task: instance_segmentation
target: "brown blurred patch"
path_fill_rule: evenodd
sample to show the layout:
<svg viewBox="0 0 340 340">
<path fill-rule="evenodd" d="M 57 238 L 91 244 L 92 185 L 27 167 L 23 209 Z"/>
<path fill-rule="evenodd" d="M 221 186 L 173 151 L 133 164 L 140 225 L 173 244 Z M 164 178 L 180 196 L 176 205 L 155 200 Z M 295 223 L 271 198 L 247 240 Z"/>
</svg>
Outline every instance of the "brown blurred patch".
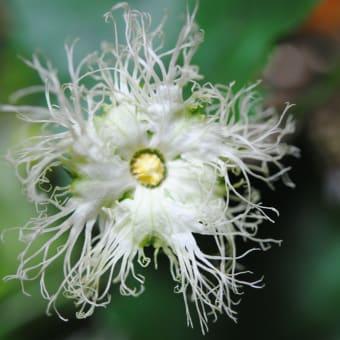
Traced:
<svg viewBox="0 0 340 340">
<path fill-rule="evenodd" d="M 302 27 L 300 31 L 310 34 L 321 34 L 329 36 L 338 35 L 340 31 L 340 0 L 322 0 L 319 4 L 315 9 Z"/>
<path fill-rule="evenodd" d="M 264 81 L 270 92 L 269 101 L 271 105 L 281 106 L 287 101 L 297 103 L 297 110 L 300 114 L 298 123 L 303 126 L 303 130 L 307 132 L 305 136 L 315 152 L 315 161 L 324 178 L 324 189 L 330 201 L 340 203 L 340 77 L 340 0 L 325 0 L 320 3 L 300 29 L 290 35 L 277 45 L 263 73 Z"/>
<path fill-rule="evenodd" d="M 310 139 L 311 139 L 319 156 L 324 164 L 329 168 L 338 167 L 340 170 L 340 90 L 327 100 L 327 102 L 314 113 L 313 118 L 309 122 L 308 130 Z"/>
<path fill-rule="evenodd" d="M 263 77 L 272 94 L 271 104 L 278 105 L 283 102 L 288 101 L 295 101 L 305 93 L 308 88 L 322 77 L 327 74 L 335 67 L 338 57 L 337 47 L 332 40 L 322 38 L 318 36 L 296 35 L 287 39 L 275 48 L 269 61 L 263 72 Z"/>
</svg>

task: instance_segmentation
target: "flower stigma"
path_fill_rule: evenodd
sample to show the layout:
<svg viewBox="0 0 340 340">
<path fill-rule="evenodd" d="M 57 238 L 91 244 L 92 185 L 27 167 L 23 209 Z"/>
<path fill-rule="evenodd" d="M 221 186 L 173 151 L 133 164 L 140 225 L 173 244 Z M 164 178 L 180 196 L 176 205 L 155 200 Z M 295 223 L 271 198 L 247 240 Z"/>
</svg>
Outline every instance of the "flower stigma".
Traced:
<svg viewBox="0 0 340 340">
<path fill-rule="evenodd" d="M 150 188 L 154 188 L 159 186 L 164 180 L 166 176 L 166 169 L 162 155 L 156 150 L 150 149 L 143 149 L 136 152 L 132 158 L 130 165 L 130 170 L 132 175 L 137 179 L 139 183 L 146 187 Z"/>
</svg>

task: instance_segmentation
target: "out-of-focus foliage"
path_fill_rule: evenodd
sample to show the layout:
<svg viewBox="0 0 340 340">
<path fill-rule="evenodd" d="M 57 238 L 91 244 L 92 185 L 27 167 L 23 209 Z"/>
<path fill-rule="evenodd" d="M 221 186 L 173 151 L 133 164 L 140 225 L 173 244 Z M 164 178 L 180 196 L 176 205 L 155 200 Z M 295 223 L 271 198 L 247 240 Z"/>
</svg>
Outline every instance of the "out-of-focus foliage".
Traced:
<svg viewBox="0 0 340 340">
<path fill-rule="evenodd" d="M 218 0 L 213 3 L 206 1 L 201 1 L 198 17 L 199 24 L 206 33 L 206 40 L 198 53 L 197 60 L 202 69 L 202 73 L 210 77 L 212 81 L 226 82 L 235 80 L 243 82 L 255 79 L 259 76 L 259 72 L 276 40 L 291 29 L 297 27 L 317 0 L 283 1 L 259 0 L 242 1 L 238 0 Z M 108 40 L 112 38 L 110 27 L 103 23 L 103 13 L 109 10 L 115 2 L 111 0 L 100 0 L 95 3 L 91 0 L 75 1 L 62 0 L 58 1 L 26 0 L 12 0 L 7 3 L 10 26 L 10 42 L 24 51 L 29 53 L 39 48 L 48 53 L 49 58 L 60 68 L 65 72 L 64 54 L 62 47 L 65 41 L 80 38 L 80 52 L 90 51 L 99 47 L 101 40 Z M 154 24 L 158 23 L 166 9 L 169 16 L 166 35 L 167 43 L 174 40 L 185 15 L 186 5 L 182 0 L 134 0 L 129 2 L 134 7 L 151 13 Z M 187 0 L 189 8 L 193 8 L 196 2 L 192 0 Z"/>
<path fill-rule="evenodd" d="M 222 315 L 204 339 L 303 339 L 328 340 L 340 338 L 339 320 L 340 308 L 340 209 L 336 202 L 329 203 L 322 196 L 324 168 L 317 155 L 325 153 L 323 149 L 316 151 L 308 138 L 309 116 L 314 109 L 319 111 L 329 94 L 336 95 L 338 89 L 337 68 L 328 70 L 313 78 L 316 82 L 292 96 L 275 96 L 274 104 L 282 102 L 282 98 L 292 98 L 301 104 L 295 111 L 305 113 L 299 121 L 302 132 L 296 141 L 302 148 L 303 159 L 294 162 L 292 176 L 298 187 L 294 192 L 279 186 L 275 193 L 267 191 L 264 200 L 272 200 L 282 213 L 275 228 L 263 225 L 263 233 L 285 240 L 282 247 L 248 257 L 242 264 L 259 275 L 265 274 L 266 288 L 258 291 L 246 290 L 243 301 L 238 307 L 240 323 L 234 324 Z M 44 313 L 45 303 L 39 293 L 39 282 L 32 282 L 28 290 L 33 293 L 31 297 L 21 295 L 19 282 L 0 282 L 0 339 L 124 339 L 202 339 L 198 326 L 193 330 L 186 327 L 184 309 L 181 297 L 173 293 L 173 286 L 168 271 L 168 263 L 161 258 L 158 271 L 148 268 L 145 294 L 137 299 L 120 296 L 117 287 L 113 288 L 112 302 L 107 309 L 97 311 L 93 317 L 84 321 L 61 322 L 55 315 L 48 319 Z M 227 83 L 236 79 L 238 86 L 258 79 L 277 43 L 298 32 L 318 0 L 201 0 L 197 21 L 205 32 L 205 41 L 200 47 L 194 60 L 199 66 L 207 81 Z M 7 102 L 11 93 L 20 88 L 39 83 L 38 77 L 18 59 L 17 54 L 27 58 L 38 49 L 42 50 L 59 70 L 62 77 L 68 79 L 63 44 L 80 37 L 77 53 L 81 55 L 99 47 L 102 40 L 112 40 L 112 30 L 110 25 L 105 24 L 102 16 L 115 2 L 108 0 L 7 0 L 0 2 L 0 103 Z M 0 166 L 1 186 L 0 197 L 1 229 L 22 225 L 34 214 L 34 209 L 23 196 L 12 169 L 1 156 Z M 151 13 L 155 26 L 167 8 L 169 15 L 166 30 L 167 45 L 174 41 L 185 14 L 186 2 L 181 0 L 130 0 L 131 6 Z M 2 156 L 10 146 L 20 141 L 24 135 L 32 133 L 27 126 L 23 126 L 13 115 L 0 114 L 0 149 Z M 8 232 L 0 248 L 0 276 L 16 272 L 16 258 L 22 246 L 17 240 L 17 232 Z M 72 317 L 73 306 L 65 303 L 64 313 Z M 195 2 L 188 0 L 189 7 L 193 8 Z M 294 68 L 290 63 L 285 74 Z M 301 112 L 307 107 L 309 112 Z"/>
<path fill-rule="evenodd" d="M 248 1 L 229 0 L 225 1 L 218 1 L 213 5 L 208 1 L 202 1 L 201 10 L 201 24 L 206 32 L 207 40 L 199 55 L 199 59 L 205 74 L 222 83 L 235 80 L 241 83 L 252 81 L 257 78 L 274 45 L 280 37 L 297 27 L 305 17 L 311 7 L 317 1 L 290 1 L 254 0 Z"/>
</svg>

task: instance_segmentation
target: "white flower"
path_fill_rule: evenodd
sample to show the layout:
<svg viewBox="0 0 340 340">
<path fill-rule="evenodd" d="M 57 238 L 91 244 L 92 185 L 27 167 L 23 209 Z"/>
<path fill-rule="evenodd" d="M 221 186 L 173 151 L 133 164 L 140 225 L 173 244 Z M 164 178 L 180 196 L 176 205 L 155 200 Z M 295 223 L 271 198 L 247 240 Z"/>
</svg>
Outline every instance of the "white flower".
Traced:
<svg viewBox="0 0 340 340">
<path fill-rule="evenodd" d="M 77 316 L 81 318 L 91 315 L 95 307 L 109 304 L 111 283 L 119 283 L 121 294 L 137 296 L 144 289 L 144 277 L 136 272 L 136 264 L 146 266 L 152 261 L 144 254 L 144 247 L 153 246 L 156 267 L 158 252 L 164 253 L 169 258 L 171 275 L 176 283 L 176 292 L 183 295 L 188 321 L 191 326 L 190 300 L 198 314 L 202 331 L 207 331 L 208 315 L 227 314 L 235 320 L 233 296 L 239 294 L 242 285 L 259 286 L 259 282 L 244 282 L 235 262 L 245 254 L 237 254 L 235 239 L 252 240 L 265 249 L 273 240 L 261 240 L 256 237 L 258 225 L 264 220 L 271 220 L 267 213 L 277 210 L 261 205 L 259 192 L 251 185 L 254 179 L 263 181 L 270 185 L 281 177 L 291 187 L 287 174 L 288 169 L 279 162 L 287 154 L 297 155 L 297 150 L 281 140 L 294 130 L 292 121 L 276 115 L 272 109 L 263 109 L 251 86 L 234 93 L 232 84 L 228 86 L 199 85 L 198 68 L 190 64 L 193 54 L 202 40 L 202 33 L 194 22 L 196 12 L 188 14 L 175 46 L 168 51 L 162 48 L 162 24 L 153 32 L 149 15 L 130 9 L 126 3 L 120 3 L 104 16 L 114 23 L 115 40 L 113 45 L 103 44 L 102 53 L 89 55 L 76 67 L 73 62 L 73 46 L 66 46 L 70 77 L 70 83 L 61 84 L 55 71 L 49 63 L 44 66 L 36 55 L 28 64 L 38 72 L 44 84 L 47 107 L 2 106 L 2 110 L 19 112 L 23 120 L 41 125 L 41 135 L 28 139 L 10 155 L 28 197 L 39 207 L 39 215 L 21 229 L 21 238 L 28 244 L 21 256 L 17 273 L 7 278 L 16 278 L 22 281 L 40 278 L 42 295 L 57 312 L 56 301 L 61 293 L 72 299 L 80 307 Z M 50 291 L 45 282 L 46 270 L 59 258 L 63 259 L 64 278 L 56 291 Z M 69 184 L 60 187 L 49 181 L 48 172 L 57 166 L 69 174 Z M 123 9 L 126 28 L 124 44 L 120 44 L 113 14 L 118 9 Z M 197 235 L 203 235 L 214 242 L 215 250 L 209 254 L 202 251 L 197 242 Z M 33 93 L 38 87 L 20 91 L 19 96 Z M 137 286 L 130 287 L 127 282 L 131 276 L 137 281 Z M 54 213 L 45 211 L 48 204 L 54 206 Z M 36 246 L 41 239 L 45 240 L 37 250 Z"/>
</svg>

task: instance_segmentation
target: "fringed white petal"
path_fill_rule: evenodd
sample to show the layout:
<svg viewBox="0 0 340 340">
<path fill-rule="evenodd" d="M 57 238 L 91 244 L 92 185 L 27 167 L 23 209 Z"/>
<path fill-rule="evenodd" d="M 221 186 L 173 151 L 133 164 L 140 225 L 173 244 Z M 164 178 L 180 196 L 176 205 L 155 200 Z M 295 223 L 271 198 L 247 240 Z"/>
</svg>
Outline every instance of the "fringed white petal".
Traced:
<svg viewBox="0 0 340 340">
<path fill-rule="evenodd" d="M 27 64 L 38 72 L 43 84 L 16 92 L 13 99 L 40 92 L 45 96 L 46 107 L 3 105 L 0 109 L 19 113 L 19 118 L 42 127 L 40 135 L 29 139 L 9 154 L 27 196 L 37 205 L 39 215 L 20 230 L 20 237 L 27 245 L 20 256 L 17 273 L 6 278 L 18 278 L 23 284 L 28 280 L 40 279 L 41 293 L 48 301 L 48 310 L 53 309 L 64 319 L 58 310 L 58 299 L 62 294 L 75 301 L 78 308 L 77 318 L 89 317 L 96 308 L 109 304 L 111 283 L 119 283 L 121 294 L 136 296 L 144 290 L 144 277 L 134 271 L 137 265 L 146 266 L 152 261 L 144 255 L 144 246 L 154 246 L 156 256 L 161 251 L 169 257 L 171 275 L 176 283 L 176 292 L 183 295 L 189 325 L 193 325 L 190 309 L 196 310 L 203 333 L 207 331 L 209 318 L 216 319 L 222 312 L 235 320 L 235 299 L 244 285 L 259 287 L 261 281 L 247 282 L 242 279 L 243 273 L 236 265 L 238 260 L 257 248 L 266 249 L 276 240 L 258 238 L 257 231 L 263 221 L 272 221 L 278 210 L 261 203 L 261 195 L 254 185 L 254 180 L 263 181 L 271 187 L 280 177 L 288 187 L 293 185 L 288 176 L 289 167 L 282 165 L 282 159 L 287 155 L 298 156 L 298 150 L 285 142 L 285 137 L 294 131 L 294 123 L 287 114 L 288 106 L 281 115 L 263 107 L 253 85 L 235 92 L 232 83 L 228 86 L 197 83 L 201 78 L 196 65 L 191 65 L 192 58 L 204 36 L 194 21 L 198 5 L 187 15 L 175 45 L 169 49 L 163 47 L 163 28 L 165 19 L 152 31 L 150 15 L 130 8 L 127 3 L 118 3 L 104 18 L 113 24 L 114 44 L 103 43 L 101 51 L 87 56 L 75 66 L 73 59 L 75 44 L 65 46 L 69 70 L 69 82 L 62 85 L 52 64 L 36 55 Z M 56 291 L 48 287 L 46 276 L 49 270 L 58 260 L 62 261 L 63 278 Z M 49 174 L 55 167 L 70 175 L 69 182 L 60 186 L 50 178 Z M 256 244 L 243 254 L 238 253 L 235 246 L 237 237 Z M 115 17 L 118 10 L 122 10 L 125 27 L 123 42 L 118 31 Z M 202 243 L 206 238 L 215 247 L 209 254 Z M 135 278 L 135 285 L 130 286 L 130 278 Z M 49 206 L 53 207 L 54 213 L 48 214 Z"/>
</svg>

